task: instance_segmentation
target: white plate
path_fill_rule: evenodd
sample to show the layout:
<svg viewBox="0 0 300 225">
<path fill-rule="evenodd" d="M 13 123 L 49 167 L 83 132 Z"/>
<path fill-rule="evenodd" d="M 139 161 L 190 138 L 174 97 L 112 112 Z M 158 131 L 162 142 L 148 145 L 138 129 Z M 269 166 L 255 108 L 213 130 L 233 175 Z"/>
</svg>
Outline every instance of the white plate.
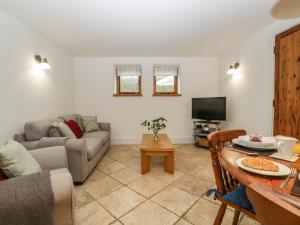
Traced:
<svg viewBox="0 0 300 225">
<path fill-rule="evenodd" d="M 250 148 L 254 148 L 257 150 L 273 150 L 277 148 L 276 145 L 276 141 L 274 137 L 264 137 L 262 138 L 262 142 L 256 142 L 250 141 L 250 140 L 249 136 L 248 136 L 244 135 L 246 136 L 241 136 L 237 138 L 232 140 L 233 143 L 239 145 Z"/>
<path fill-rule="evenodd" d="M 282 164 L 272 161 L 273 163 L 279 167 L 279 171 L 277 172 L 261 170 L 256 169 L 248 167 L 242 164 L 242 160 L 243 160 L 248 157 L 243 157 L 236 160 L 236 164 L 241 168 L 250 172 L 267 176 L 286 176 L 290 174 L 291 172 L 291 170 L 289 168 Z"/>
</svg>

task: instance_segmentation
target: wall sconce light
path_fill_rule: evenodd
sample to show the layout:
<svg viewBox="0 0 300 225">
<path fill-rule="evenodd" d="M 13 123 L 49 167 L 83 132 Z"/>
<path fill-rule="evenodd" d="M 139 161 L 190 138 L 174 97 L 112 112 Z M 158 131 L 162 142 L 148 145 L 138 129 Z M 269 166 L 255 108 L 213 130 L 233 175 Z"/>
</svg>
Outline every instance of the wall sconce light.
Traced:
<svg viewBox="0 0 300 225">
<path fill-rule="evenodd" d="M 227 75 L 234 75 L 239 67 L 240 64 L 238 63 L 233 64 L 235 65 L 230 65 L 230 66 L 227 72 Z"/>
<path fill-rule="evenodd" d="M 50 70 L 51 70 L 51 67 L 47 60 L 47 58 L 43 58 L 39 55 L 35 55 L 35 60 L 37 64 L 38 64 L 41 69 Z"/>
</svg>

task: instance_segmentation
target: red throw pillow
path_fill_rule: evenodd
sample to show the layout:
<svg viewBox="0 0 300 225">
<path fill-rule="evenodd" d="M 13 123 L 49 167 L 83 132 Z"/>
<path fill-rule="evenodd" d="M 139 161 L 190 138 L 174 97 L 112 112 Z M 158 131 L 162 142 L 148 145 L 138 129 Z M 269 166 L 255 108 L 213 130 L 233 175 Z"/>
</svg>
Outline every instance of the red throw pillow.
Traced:
<svg viewBox="0 0 300 225">
<path fill-rule="evenodd" d="M 73 120 L 71 120 L 63 122 L 69 127 L 78 139 L 82 137 L 83 135 L 83 134 L 78 124 Z"/>
<path fill-rule="evenodd" d="M 0 181 L 8 179 L 7 178 L 7 177 L 1 169 L 0 170 Z"/>
</svg>

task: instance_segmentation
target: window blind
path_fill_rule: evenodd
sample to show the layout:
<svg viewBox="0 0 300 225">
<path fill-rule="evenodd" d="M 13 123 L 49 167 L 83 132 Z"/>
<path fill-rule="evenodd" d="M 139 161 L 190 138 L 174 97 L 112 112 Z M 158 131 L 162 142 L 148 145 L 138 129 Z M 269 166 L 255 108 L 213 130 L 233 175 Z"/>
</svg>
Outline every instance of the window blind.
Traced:
<svg viewBox="0 0 300 225">
<path fill-rule="evenodd" d="M 142 69 L 141 65 L 118 65 L 114 66 L 116 67 L 116 75 L 119 76 L 141 76 L 142 74 Z"/>
<path fill-rule="evenodd" d="M 154 65 L 153 68 L 153 75 L 156 76 L 178 76 L 178 74 L 179 66 L 177 65 Z"/>
</svg>

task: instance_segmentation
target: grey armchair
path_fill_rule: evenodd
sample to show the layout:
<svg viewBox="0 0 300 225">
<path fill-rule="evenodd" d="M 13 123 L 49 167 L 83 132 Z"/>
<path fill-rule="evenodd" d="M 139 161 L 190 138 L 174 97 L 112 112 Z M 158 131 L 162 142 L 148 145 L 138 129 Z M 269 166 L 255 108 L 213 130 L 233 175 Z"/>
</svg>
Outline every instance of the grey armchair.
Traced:
<svg viewBox="0 0 300 225">
<path fill-rule="evenodd" d="M 40 149 L 30 151 L 30 153 L 39 163 L 43 170 L 50 170 L 50 178 L 51 186 L 53 193 L 54 200 L 53 215 L 53 225 L 75 225 L 74 210 L 74 198 L 73 183 L 71 175 L 67 168 L 67 159 L 66 152 L 64 147 L 52 147 L 48 148 Z M 35 202 L 28 202 L 24 203 L 22 198 L 16 198 L 15 201 L 21 206 L 26 207 L 26 205 L 35 205 Z M 14 210 L 22 210 L 22 207 L 10 208 L 9 206 L 6 213 L 14 215 L 17 212 Z M 26 176 L 22 177 L 10 178 L 13 179 L 19 179 L 19 181 L 24 182 L 28 179 L 30 179 L 30 176 Z M 6 196 L 2 196 L 3 199 Z"/>
</svg>

